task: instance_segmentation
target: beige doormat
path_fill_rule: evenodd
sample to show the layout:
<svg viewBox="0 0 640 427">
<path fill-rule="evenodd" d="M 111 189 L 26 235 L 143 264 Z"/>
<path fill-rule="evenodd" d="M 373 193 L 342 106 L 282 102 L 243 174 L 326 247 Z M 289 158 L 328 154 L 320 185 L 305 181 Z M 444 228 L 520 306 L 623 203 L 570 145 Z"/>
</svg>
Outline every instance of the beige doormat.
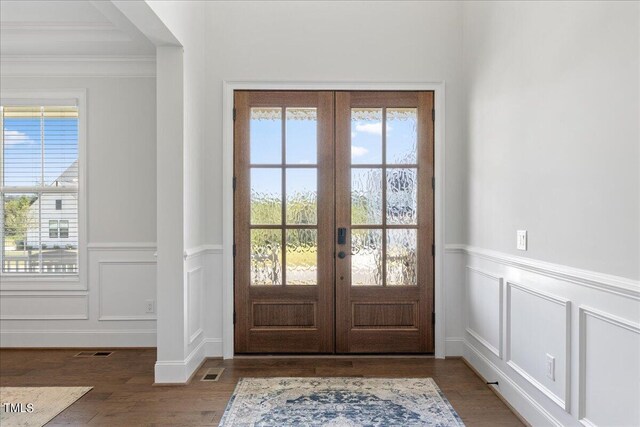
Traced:
<svg viewBox="0 0 640 427">
<path fill-rule="evenodd" d="M 39 427 L 43 426 L 93 388 L 94 387 L 0 387 L 0 426 L 5 427 Z"/>
</svg>

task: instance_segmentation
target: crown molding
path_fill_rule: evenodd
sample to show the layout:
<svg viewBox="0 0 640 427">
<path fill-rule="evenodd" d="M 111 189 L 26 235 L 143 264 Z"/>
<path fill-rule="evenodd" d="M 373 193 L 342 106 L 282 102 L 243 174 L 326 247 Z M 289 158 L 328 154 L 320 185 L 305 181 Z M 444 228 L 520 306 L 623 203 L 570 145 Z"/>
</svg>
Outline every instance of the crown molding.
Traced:
<svg viewBox="0 0 640 427">
<path fill-rule="evenodd" d="M 0 24 L 0 29 L 2 32 L 9 31 L 101 31 L 118 30 L 117 26 L 110 22 L 77 22 L 71 21 L 67 22 L 53 21 L 19 21 L 15 22 L 7 21 L 2 21 Z"/>
<path fill-rule="evenodd" d="M 21 52 L 20 48 L 24 46 L 50 46 L 54 48 L 57 44 L 72 45 L 80 44 L 89 42 L 94 43 L 129 43 L 134 41 L 132 34 L 122 30 L 112 23 L 52 22 L 17 22 L 0 24 L 0 31 L 3 46 L 13 47 L 15 52 Z"/>
<path fill-rule="evenodd" d="M 4 77 L 156 77 L 156 56 L 142 55 L 111 56 L 87 55 L 0 55 L 0 74 Z"/>
</svg>

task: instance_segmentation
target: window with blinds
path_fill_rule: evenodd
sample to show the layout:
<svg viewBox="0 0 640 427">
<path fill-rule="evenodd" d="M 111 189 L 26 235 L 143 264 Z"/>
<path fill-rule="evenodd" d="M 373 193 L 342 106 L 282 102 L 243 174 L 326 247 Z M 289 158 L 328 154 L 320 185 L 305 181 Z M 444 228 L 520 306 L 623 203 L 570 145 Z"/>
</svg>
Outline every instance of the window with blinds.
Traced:
<svg viewBox="0 0 640 427">
<path fill-rule="evenodd" d="M 74 106 L 0 106 L 2 132 L 0 143 L 0 228 L 2 249 L 0 253 L 1 273 L 21 275 L 61 275 L 78 273 L 78 216 L 79 180 L 78 157 L 78 108 Z"/>
</svg>

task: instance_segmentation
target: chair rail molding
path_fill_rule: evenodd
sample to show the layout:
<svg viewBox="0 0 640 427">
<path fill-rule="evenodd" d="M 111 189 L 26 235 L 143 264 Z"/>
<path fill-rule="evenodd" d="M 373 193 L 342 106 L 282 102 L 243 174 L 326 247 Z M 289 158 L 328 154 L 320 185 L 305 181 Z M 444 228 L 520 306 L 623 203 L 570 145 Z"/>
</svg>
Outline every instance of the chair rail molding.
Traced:
<svg viewBox="0 0 640 427">
<path fill-rule="evenodd" d="M 570 267 L 563 265 L 512 255 L 497 251 L 460 244 L 447 244 L 445 251 L 449 253 L 464 253 L 470 256 L 482 258 L 504 265 L 510 266 L 556 279 L 618 295 L 640 301 L 640 281 L 627 278 Z"/>
<path fill-rule="evenodd" d="M 205 254 L 222 254 L 223 250 L 223 246 L 219 244 L 206 244 L 191 248 L 185 249 L 184 253 L 184 257 L 185 261 L 196 257 Z"/>
<path fill-rule="evenodd" d="M 106 242 L 102 243 L 89 243 L 87 246 L 88 250 L 93 251 L 156 251 L 157 246 L 156 242 Z"/>
</svg>

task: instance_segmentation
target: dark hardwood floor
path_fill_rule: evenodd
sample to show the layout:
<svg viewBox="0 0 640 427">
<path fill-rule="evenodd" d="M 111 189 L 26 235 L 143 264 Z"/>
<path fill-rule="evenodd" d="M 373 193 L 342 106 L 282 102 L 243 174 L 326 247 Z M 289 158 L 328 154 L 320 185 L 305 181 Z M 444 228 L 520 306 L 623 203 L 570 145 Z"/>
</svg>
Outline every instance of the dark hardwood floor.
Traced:
<svg viewBox="0 0 640 427">
<path fill-rule="evenodd" d="M 507 406 L 492 393 L 478 376 L 461 359 L 403 358 L 239 358 L 232 360 L 207 360 L 188 386 L 153 386 L 153 376 L 156 353 L 154 349 L 118 349 L 108 358 L 80 358 L 72 357 L 80 350 L 0 350 L 0 386 L 94 386 L 92 390 L 50 422 L 47 426 L 70 425 L 111 425 L 128 426 L 141 425 L 194 426 L 217 425 L 239 377 L 290 376 L 353 376 L 376 377 L 432 377 L 445 394 L 467 426 L 510 426 L 523 425 Z M 203 382 L 199 379 L 207 368 L 219 366 L 226 368 L 218 382 Z"/>
</svg>

